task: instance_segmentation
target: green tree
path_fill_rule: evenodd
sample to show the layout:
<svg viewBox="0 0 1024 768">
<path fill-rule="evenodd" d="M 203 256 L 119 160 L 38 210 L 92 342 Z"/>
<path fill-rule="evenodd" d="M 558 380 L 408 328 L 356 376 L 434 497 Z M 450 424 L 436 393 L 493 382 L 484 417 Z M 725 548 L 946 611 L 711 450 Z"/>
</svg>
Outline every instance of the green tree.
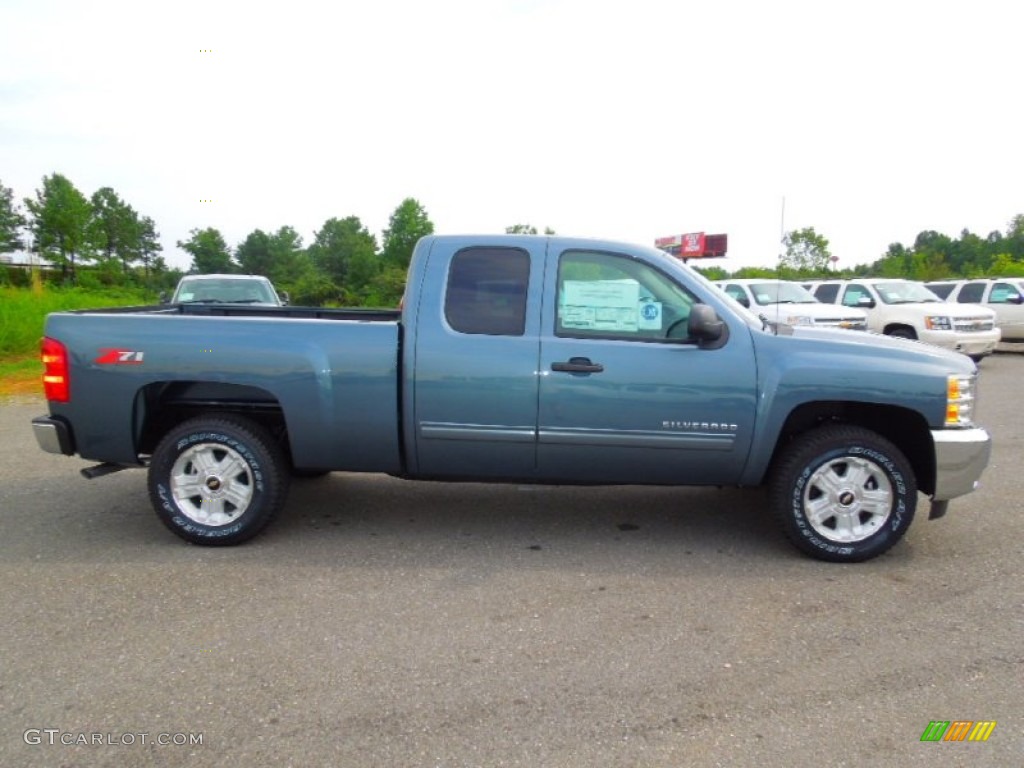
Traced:
<svg viewBox="0 0 1024 768">
<path fill-rule="evenodd" d="M 18 205 L 14 200 L 13 191 L 0 183 L 0 253 L 10 253 L 23 249 L 23 241 L 21 231 L 27 222 Z"/>
<path fill-rule="evenodd" d="M 786 251 L 780 258 L 779 268 L 791 269 L 800 272 L 823 273 L 827 271 L 831 257 L 828 239 L 816 232 L 812 226 L 799 230 L 787 232 L 782 241 Z"/>
<path fill-rule="evenodd" d="M 167 272 L 167 266 L 162 257 L 158 255 L 162 249 L 155 223 L 152 218 L 145 216 L 138 220 L 138 236 L 137 245 L 139 258 L 142 262 L 147 279 L 151 273 Z"/>
<path fill-rule="evenodd" d="M 388 228 L 383 231 L 382 256 L 386 266 L 407 269 L 415 246 L 419 239 L 434 233 L 434 226 L 422 205 L 413 198 L 406 198 L 391 215 Z"/>
<path fill-rule="evenodd" d="M 248 234 L 244 241 L 236 247 L 235 258 L 241 271 L 247 274 L 260 275 L 270 278 L 272 273 L 272 259 L 270 249 L 270 236 L 259 228 Z"/>
<path fill-rule="evenodd" d="M 60 267 L 62 280 L 75 280 L 76 258 L 91 258 L 88 248 L 87 229 L 92 213 L 89 201 L 67 178 L 55 173 L 43 178 L 42 187 L 36 191 L 36 199 L 26 198 L 25 203 L 32 217 L 31 228 L 37 253 Z"/>
<path fill-rule="evenodd" d="M 119 260 L 124 274 L 128 274 L 130 263 L 139 260 L 140 219 L 133 208 L 122 200 L 111 187 L 103 187 L 95 192 L 90 199 L 92 214 L 88 229 L 89 239 L 95 250 L 104 254 L 108 261 Z"/>
<path fill-rule="evenodd" d="M 303 246 L 303 239 L 294 228 L 286 225 L 281 227 L 269 237 L 269 249 L 272 265 L 271 274 L 267 276 L 276 284 L 283 286 L 289 286 L 294 284 L 302 277 L 312 269 L 311 262 Z"/>
<path fill-rule="evenodd" d="M 234 266 L 231 255 L 226 242 L 220 232 L 214 228 L 207 228 L 202 230 L 195 228 L 190 231 L 190 239 L 186 241 L 177 241 L 177 246 L 191 255 L 193 260 L 191 270 L 202 274 L 229 273 L 234 271 Z"/>
<path fill-rule="evenodd" d="M 344 219 L 330 218 L 314 235 L 314 240 L 307 251 L 314 266 L 331 280 L 333 284 L 351 292 L 362 288 L 366 285 L 354 285 L 354 278 L 364 279 L 366 271 L 375 273 L 377 260 L 376 253 L 376 240 L 356 216 L 349 216 Z M 366 264 L 374 264 L 373 268 L 367 269 Z"/>
</svg>

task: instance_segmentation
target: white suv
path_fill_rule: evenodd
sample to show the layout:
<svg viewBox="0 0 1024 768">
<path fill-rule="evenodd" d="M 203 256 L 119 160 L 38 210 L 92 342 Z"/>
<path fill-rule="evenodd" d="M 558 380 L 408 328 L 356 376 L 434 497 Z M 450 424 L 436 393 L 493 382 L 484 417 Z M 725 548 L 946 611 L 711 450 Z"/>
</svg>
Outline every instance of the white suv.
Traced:
<svg viewBox="0 0 1024 768">
<path fill-rule="evenodd" d="M 800 284 L 790 281 L 770 279 L 729 279 L 715 282 L 725 293 L 756 314 L 763 315 L 771 322 L 791 325 L 840 328 L 867 330 L 867 315 L 863 309 L 821 303 Z"/>
<path fill-rule="evenodd" d="M 948 302 L 963 304 L 980 304 L 994 311 L 996 315 L 996 325 L 1000 329 L 1002 341 L 1019 343 L 1024 341 L 1024 278 L 973 279 L 927 283 L 926 286 Z"/>
<path fill-rule="evenodd" d="M 844 281 L 823 281 L 811 284 L 809 288 L 818 299 L 825 302 L 863 308 L 867 311 L 869 330 L 891 336 L 918 340 L 967 354 L 976 361 L 992 353 L 1000 339 L 1000 332 L 995 326 L 995 312 L 976 305 L 964 306 L 944 302 L 921 283 L 902 279 L 873 278 Z"/>
</svg>

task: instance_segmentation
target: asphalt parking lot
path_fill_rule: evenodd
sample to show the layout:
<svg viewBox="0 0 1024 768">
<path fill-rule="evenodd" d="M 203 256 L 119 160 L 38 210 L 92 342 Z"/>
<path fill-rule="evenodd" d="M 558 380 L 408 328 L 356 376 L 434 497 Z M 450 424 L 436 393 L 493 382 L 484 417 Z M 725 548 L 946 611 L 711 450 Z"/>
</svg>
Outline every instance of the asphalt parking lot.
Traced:
<svg viewBox="0 0 1024 768">
<path fill-rule="evenodd" d="M 953 503 L 946 519 L 927 521 L 925 498 L 905 540 L 879 559 L 853 566 L 821 563 L 796 553 L 775 529 L 758 490 L 615 488 L 594 489 L 412 483 L 384 477 L 340 474 L 294 484 L 288 509 L 260 538 L 238 548 L 190 547 L 162 527 L 149 506 L 143 472 L 129 471 L 89 482 L 78 475 L 81 461 L 45 454 L 36 447 L 28 422 L 45 404 L 25 401 L 0 404 L 0 723 L 0 765 L 7 766 L 856 766 L 1012 766 L 1024 759 L 1024 585 L 1021 469 L 1024 465 L 1024 353 L 1008 352 L 983 360 L 979 420 L 994 435 L 994 454 L 980 490 Z M 995 721 L 987 742 L 921 742 L 930 721 Z"/>
</svg>

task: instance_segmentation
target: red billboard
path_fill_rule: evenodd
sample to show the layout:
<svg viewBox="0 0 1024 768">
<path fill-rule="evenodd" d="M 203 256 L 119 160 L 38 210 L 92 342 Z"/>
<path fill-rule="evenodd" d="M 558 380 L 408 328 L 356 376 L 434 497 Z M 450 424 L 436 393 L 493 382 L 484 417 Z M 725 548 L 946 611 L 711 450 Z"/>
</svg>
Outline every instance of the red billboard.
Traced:
<svg viewBox="0 0 1024 768">
<path fill-rule="evenodd" d="M 665 251 L 672 255 L 682 259 L 699 258 L 725 257 L 728 243 L 726 234 L 713 234 L 707 235 L 702 232 L 697 232 L 662 237 L 655 239 L 655 247 Z"/>
</svg>

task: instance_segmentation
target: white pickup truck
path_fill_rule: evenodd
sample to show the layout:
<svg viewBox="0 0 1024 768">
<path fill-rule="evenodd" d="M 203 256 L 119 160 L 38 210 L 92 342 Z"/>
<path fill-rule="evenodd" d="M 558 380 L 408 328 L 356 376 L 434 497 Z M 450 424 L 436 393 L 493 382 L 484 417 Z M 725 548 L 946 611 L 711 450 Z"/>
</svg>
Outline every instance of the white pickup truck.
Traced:
<svg viewBox="0 0 1024 768">
<path fill-rule="evenodd" d="M 995 325 L 995 314 L 992 310 L 976 305 L 965 306 L 943 302 L 940 298 L 921 283 L 902 279 L 864 278 L 850 280 L 820 281 L 807 286 L 819 301 L 864 309 L 867 313 L 869 330 L 891 336 L 917 340 L 966 354 L 976 361 L 992 353 L 1000 340 L 1000 331 Z"/>
</svg>

